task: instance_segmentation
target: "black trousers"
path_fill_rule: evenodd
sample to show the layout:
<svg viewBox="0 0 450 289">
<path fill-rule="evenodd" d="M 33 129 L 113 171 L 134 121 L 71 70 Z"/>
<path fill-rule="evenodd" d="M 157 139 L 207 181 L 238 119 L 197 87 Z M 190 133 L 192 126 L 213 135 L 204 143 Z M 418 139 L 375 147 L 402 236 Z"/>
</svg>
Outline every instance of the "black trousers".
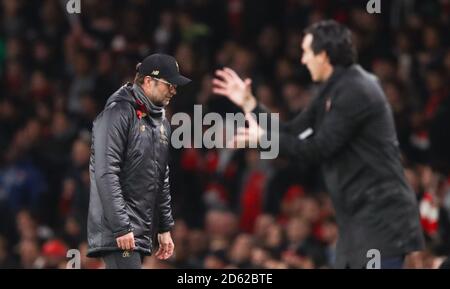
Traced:
<svg viewBox="0 0 450 289">
<path fill-rule="evenodd" d="M 141 269 L 144 256 L 142 253 L 134 251 L 113 251 L 111 252 L 105 252 L 102 257 L 106 267 L 106 269 Z"/>
</svg>

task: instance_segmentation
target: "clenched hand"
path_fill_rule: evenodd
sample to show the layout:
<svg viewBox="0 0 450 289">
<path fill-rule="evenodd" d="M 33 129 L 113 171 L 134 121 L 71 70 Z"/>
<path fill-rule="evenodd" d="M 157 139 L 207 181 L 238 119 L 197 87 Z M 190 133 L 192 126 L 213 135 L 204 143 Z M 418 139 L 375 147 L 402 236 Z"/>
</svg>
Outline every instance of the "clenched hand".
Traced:
<svg viewBox="0 0 450 289">
<path fill-rule="evenodd" d="M 116 239 L 117 244 L 120 249 L 125 250 L 133 250 L 135 247 L 135 243 L 133 231 L 117 238 Z"/>
</svg>

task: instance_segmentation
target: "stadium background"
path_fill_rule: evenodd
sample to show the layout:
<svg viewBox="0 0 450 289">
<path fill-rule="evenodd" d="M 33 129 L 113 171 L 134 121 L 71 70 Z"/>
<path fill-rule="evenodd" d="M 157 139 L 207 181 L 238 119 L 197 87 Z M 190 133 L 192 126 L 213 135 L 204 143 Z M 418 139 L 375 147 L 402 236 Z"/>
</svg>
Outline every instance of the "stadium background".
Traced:
<svg viewBox="0 0 450 289">
<path fill-rule="evenodd" d="M 365 1 L 337 0 L 297 0 L 275 1 L 240 0 L 144 1 L 81 0 L 81 14 L 69 16 L 65 10 L 65 1 L 49 0 L 1 0 L 0 7 L 0 268 L 66 268 L 66 249 L 75 248 L 81 250 L 81 268 L 102 268 L 101 260 L 86 258 L 86 218 L 89 195 L 88 164 L 92 121 L 104 105 L 106 98 L 122 84 L 132 79 L 136 63 L 149 53 L 162 52 L 176 56 L 183 74 L 195 80 L 187 87 L 180 90 L 168 108 L 168 115 L 178 112 L 193 113 L 193 104 L 203 104 L 203 112 L 238 112 L 237 108 L 224 98 L 212 95 L 210 81 L 214 69 L 226 65 L 234 69 L 243 77 L 252 77 L 254 90 L 259 101 L 280 114 L 282 119 L 288 119 L 303 109 L 314 92 L 307 70 L 300 63 L 301 31 L 309 24 L 321 19 L 332 18 L 348 25 L 354 33 L 361 65 L 379 77 L 393 110 L 407 178 L 420 202 L 421 219 L 428 249 L 407 262 L 408 267 L 436 268 L 450 252 L 450 142 L 449 138 L 450 110 L 450 67 L 449 28 L 450 0 L 401 0 L 381 1 L 381 14 L 368 14 Z M 151 257 L 145 259 L 144 268 L 328 268 L 332 266 L 337 232 L 332 205 L 316 168 L 305 170 L 283 159 L 263 161 L 256 150 L 182 149 L 171 152 L 171 185 L 176 226 L 172 232 L 176 247 L 175 257 L 163 262 Z"/>
</svg>

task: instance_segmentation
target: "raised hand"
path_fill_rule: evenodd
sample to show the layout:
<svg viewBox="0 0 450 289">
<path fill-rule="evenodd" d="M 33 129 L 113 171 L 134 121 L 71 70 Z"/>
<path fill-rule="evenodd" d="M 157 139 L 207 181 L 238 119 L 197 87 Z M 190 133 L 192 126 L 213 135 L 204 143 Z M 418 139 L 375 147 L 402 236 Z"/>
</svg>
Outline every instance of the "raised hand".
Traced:
<svg viewBox="0 0 450 289">
<path fill-rule="evenodd" d="M 251 91 L 251 79 L 247 79 L 243 80 L 236 74 L 236 72 L 229 68 L 225 68 L 220 70 L 216 70 L 216 78 L 213 79 L 213 93 L 225 96 L 242 109 L 246 112 L 250 112 L 254 109 L 256 105 L 256 101 Z"/>
</svg>

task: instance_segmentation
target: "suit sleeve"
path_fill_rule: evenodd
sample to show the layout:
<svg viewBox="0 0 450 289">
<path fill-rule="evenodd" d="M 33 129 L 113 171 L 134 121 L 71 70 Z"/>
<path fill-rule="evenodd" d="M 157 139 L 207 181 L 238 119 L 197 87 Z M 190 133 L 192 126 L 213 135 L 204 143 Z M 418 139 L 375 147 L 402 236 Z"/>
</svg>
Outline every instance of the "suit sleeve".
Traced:
<svg viewBox="0 0 450 289">
<path fill-rule="evenodd" d="M 287 133 L 296 134 L 300 133 L 312 126 L 313 122 L 314 114 L 314 99 L 302 112 L 293 119 L 286 122 L 279 122 L 279 131 Z M 254 110 L 252 112 L 257 116 L 256 120 L 258 121 L 258 117 L 259 113 L 268 113 L 269 117 L 268 125 L 269 124 L 273 123 L 269 120 L 273 117 L 264 106 L 258 103 Z M 268 127 L 269 134 L 272 128 Z"/>
<path fill-rule="evenodd" d="M 318 163 L 332 156 L 348 143 L 355 132 L 370 115 L 372 111 L 370 100 L 364 92 L 353 87 L 353 92 L 346 89 L 339 92 L 333 97 L 330 109 L 326 114 L 323 122 L 320 128 L 312 137 L 302 140 L 291 134 L 284 132 L 280 132 L 279 136 L 280 150 L 280 154 L 292 157 L 304 162 L 312 164 Z"/>
<path fill-rule="evenodd" d="M 120 102 L 105 110 L 102 115 L 96 122 L 94 126 L 94 136 L 95 178 L 105 217 L 116 238 L 132 231 L 132 227 L 128 215 L 126 211 L 122 188 L 119 179 L 124 152 L 126 145 L 131 112 L 128 104 Z"/>
</svg>

